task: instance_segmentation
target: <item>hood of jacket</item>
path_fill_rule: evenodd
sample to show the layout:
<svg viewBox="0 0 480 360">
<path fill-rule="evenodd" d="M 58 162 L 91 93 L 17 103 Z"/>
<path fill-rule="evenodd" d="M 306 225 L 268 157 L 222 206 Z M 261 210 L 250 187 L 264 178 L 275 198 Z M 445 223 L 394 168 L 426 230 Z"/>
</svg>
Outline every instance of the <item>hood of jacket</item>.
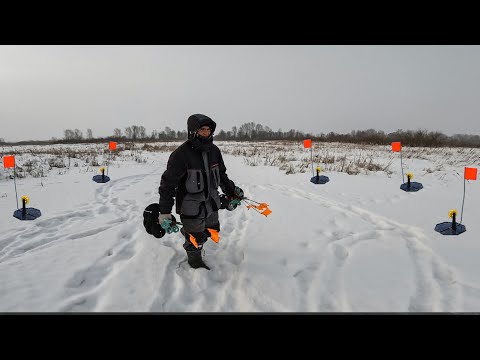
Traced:
<svg viewBox="0 0 480 360">
<path fill-rule="evenodd" d="M 213 136 L 214 132 L 216 128 L 216 124 L 212 119 L 205 115 L 201 114 L 194 114 L 189 117 L 187 121 L 187 125 L 188 137 L 189 140 L 193 140 L 195 136 L 196 131 L 201 127 L 207 125 L 211 128 L 211 131 L 210 136 Z"/>
</svg>

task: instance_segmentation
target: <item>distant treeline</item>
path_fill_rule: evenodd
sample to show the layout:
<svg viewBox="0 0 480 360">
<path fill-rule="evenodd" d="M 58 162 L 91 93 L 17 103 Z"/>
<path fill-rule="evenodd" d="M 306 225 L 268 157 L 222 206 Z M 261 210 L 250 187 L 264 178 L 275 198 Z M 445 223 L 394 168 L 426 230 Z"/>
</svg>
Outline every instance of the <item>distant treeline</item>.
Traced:
<svg viewBox="0 0 480 360">
<path fill-rule="evenodd" d="M 267 126 L 250 122 L 238 127 L 234 126 L 230 131 L 217 130 L 214 139 L 224 141 L 263 141 L 268 140 L 301 141 L 308 139 L 323 142 L 336 142 L 381 145 L 387 145 L 395 141 L 401 141 L 402 145 L 416 147 L 480 147 L 480 135 L 457 134 L 448 136 L 440 132 L 423 130 L 398 130 L 388 134 L 383 131 L 378 131 L 373 129 L 352 131 L 348 134 L 338 134 L 333 132 L 316 134 L 306 133 L 292 129 L 288 131 L 274 131 Z M 148 135 L 144 126 L 132 125 L 123 130 L 115 128 L 111 136 L 100 138 L 95 138 L 91 129 L 87 129 L 86 136 L 78 129 L 73 130 L 69 129 L 65 130 L 63 139 L 53 138 L 47 141 L 24 141 L 13 143 L 7 143 L 0 137 L 0 144 L 9 145 L 54 144 L 89 143 L 98 143 L 107 141 L 128 142 L 163 141 L 182 141 L 187 139 L 187 130 L 176 131 L 167 126 L 163 131 L 154 130 Z"/>
</svg>

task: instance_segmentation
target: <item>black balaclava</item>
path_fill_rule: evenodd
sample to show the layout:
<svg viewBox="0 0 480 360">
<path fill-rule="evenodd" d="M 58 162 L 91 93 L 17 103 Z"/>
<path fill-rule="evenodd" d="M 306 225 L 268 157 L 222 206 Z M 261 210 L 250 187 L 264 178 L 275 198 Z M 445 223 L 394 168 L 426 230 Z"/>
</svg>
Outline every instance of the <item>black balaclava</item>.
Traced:
<svg viewBox="0 0 480 360">
<path fill-rule="evenodd" d="M 216 127 L 216 123 L 212 119 L 205 115 L 201 114 L 194 114 L 189 117 L 187 121 L 188 139 L 194 148 L 201 151 L 210 151 L 212 147 L 213 143 L 213 135 Z M 201 126 L 209 126 L 211 130 L 209 137 L 202 137 L 195 133 Z"/>
</svg>

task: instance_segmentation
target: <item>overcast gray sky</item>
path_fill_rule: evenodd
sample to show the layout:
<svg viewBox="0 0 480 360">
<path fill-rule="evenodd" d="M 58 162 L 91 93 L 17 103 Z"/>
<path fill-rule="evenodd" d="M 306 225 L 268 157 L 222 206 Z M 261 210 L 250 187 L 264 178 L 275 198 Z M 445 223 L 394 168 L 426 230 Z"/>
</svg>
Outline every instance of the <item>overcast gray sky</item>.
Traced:
<svg viewBox="0 0 480 360">
<path fill-rule="evenodd" d="M 217 129 L 229 130 L 246 122 L 253 122 L 286 131 L 292 129 L 316 133 L 345 133 L 372 128 L 389 132 L 399 129 L 440 131 L 446 134 L 480 134 L 480 46 L 398 46 L 370 45 L 334 46 L 314 45 L 246 46 L 206 45 L 190 46 L 159 45 L 151 46 L 124 45 L 108 46 L 5 46 L 0 46 L 0 138 L 10 141 L 63 138 L 65 129 L 80 129 L 86 135 L 86 128 L 91 128 L 95 137 L 113 135 L 113 129 L 136 125 L 144 126 L 149 135 L 153 129 L 160 131 L 167 126 L 175 130 L 185 130 L 188 116 L 195 113 L 204 113 L 217 122 Z"/>
</svg>

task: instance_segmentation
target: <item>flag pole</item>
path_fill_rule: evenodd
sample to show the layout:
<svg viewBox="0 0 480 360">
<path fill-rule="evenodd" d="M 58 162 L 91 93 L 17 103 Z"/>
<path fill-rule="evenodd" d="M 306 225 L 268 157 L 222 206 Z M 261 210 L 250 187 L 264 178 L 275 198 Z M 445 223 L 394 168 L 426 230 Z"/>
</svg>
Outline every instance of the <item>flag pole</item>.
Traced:
<svg viewBox="0 0 480 360">
<path fill-rule="evenodd" d="M 464 202 L 465 198 L 465 188 L 466 180 L 464 176 L 464 191 L 462 203 L 461 216 L 460 224 L 462 223 L 463 215 Z"/>
<path fill-rule="evenodd" d="M 313 163 L 313 145 L 309 148 L 311 148 L 311 162 L 312 172 L 312 176 L 314 176 Z"/>
<path fill-rule="evenodd" d="M 19 209 L 18 202 L 18 197 L 16 183 L 16 179 L 15 172 L 16 166 L 14 166 L 14 183 L 16 196 L 17 210 Z"/>
<path fill-rule="evenodd" d="M 402 156 L 402 152 L 400 149 L 401 168 L 402 174 L 402 182 L 405 183 L 404 179 L 403 168 Z"/>
</svg>

